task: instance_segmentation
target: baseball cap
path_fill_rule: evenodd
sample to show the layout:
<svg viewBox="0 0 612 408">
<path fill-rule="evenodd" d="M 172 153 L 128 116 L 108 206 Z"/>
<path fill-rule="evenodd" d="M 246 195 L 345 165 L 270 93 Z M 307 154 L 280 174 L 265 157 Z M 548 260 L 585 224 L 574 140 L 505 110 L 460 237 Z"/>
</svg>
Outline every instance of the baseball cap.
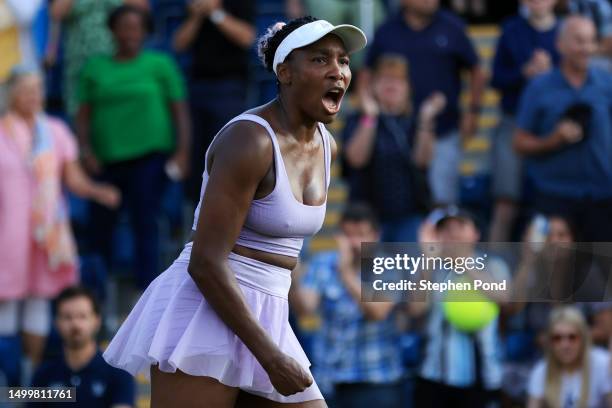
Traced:
<svg viewBox="0 0 612 408">
<path fill-rule="evenodd" d="M 432 211 L 428 217 L 429 222 L 435 225 L 436 228 L 440 227 L 442 223 L 450 219 L 459 219 L 468 220 L 472 222 L 477 226 L 478 226 L 477 218 L 471 213 L 465 209 L 454 205 L 438 208 Z"/>
</svg>

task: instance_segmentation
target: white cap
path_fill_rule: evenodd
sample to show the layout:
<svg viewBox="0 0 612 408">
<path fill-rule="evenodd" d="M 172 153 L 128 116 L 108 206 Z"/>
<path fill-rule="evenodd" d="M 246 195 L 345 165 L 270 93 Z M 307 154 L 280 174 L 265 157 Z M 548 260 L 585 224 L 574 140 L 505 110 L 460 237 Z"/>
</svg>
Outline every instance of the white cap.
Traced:
<svg viewBox="0 0 612 408">
<path fill-rule="evenodd" d="M 286 57 L 295 49 L 301 48 L 314 43 L 328 34 L 332 33 L 338 36 L 343 42 L 349 54 L 363 49 L 367 43 L 366 37 L 362 30 L 352 25 L 344 24 L 335 26 L 324 20 L 317 20 L 301 26 L 290 33 L 279 45 L 275 53 L 273 63 L 273 70 L 276 74 L 276 69 L 279 64 L 285 61 Z"/>
</svg>

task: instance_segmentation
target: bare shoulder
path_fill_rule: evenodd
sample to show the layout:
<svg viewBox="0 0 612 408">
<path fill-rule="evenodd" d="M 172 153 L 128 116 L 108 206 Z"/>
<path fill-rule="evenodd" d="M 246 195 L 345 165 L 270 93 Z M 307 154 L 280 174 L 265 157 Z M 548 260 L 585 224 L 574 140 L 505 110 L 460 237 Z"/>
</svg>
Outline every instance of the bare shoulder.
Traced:
<svg viewBox="0 0 612 408">
<path fill-rule="evenodd" d="M 258 174 L 260 169 L 265 174 L 271 164 L 273 157 L 273 145 L 270 137 L 266 129 L 261 125 L 255 122 L 246 120 L 242 120 L 233 123 L 225 128 L 217 137 L 210 148 L 209 155 L 209 167 L 213 170 L 220 163 L 224 168 L 237 166 L 240 167 L 246 166 Z"/>
</svg>

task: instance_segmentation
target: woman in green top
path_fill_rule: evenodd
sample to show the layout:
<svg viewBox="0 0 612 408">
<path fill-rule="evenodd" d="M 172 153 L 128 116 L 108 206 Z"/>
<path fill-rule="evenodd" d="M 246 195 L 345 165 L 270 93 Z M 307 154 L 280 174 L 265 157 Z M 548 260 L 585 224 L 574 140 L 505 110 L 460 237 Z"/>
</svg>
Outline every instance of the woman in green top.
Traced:
<svg viewBox="0 0 612 408">
<path fill-rule="evenodd" d="M 113 52 L 113 45 L 111 35 L 105 23 L 110 11 L 124 3 L 133 5 L 148 9 L 148 0 L 53 0 L 50 4 L 50 13 L 52 21 L 49 44 L 47 51 L 46 60 L 48 64 L 54 64 L 58 57 L 60 37 L 62 37 L 63 45 L 63 86 L 65 108 L 70 118 L 74 118 L 78 107 L 76 90 L 78 85 L 78 78 L 85 62 L 93 55 Z M 60 30 L 64 33 L 60 36 Z"/>
<path fill-rule="evenodd" d="M 85 64 L 79 82 L 78 97 L 80 102 L 76 123 L 84 163 L 89 172 L 121 189 L 130 215 L 135 238 L 135 269 L 139 285 L 145 287 L 157 275 L 158 243 L 156 226 L 166 172 L 178 180 L 187 174 L 190 133 L 188 113 L 185 102 L 185 87 L 177 66 L 167 55 L 142 49 L 142 45 L 151 26 L 149 15 L 141 8 L 125 5 L 114 10 L 109 16 L 108 25 L 114 37 L 116 49 L 114 55 L 103 55 L 92 58 Z M 112 235 L 118 214 L 95 205 L 92 215 L 94 248 L 108 259 L 111 251 Z"/>
</svg>

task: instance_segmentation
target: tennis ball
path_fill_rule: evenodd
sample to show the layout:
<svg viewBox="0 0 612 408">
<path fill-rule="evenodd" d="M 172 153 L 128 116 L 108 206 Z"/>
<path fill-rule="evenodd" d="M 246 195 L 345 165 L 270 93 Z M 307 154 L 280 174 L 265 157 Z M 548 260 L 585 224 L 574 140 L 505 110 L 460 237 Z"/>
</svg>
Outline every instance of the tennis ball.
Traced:
<svg viewBox="0 0 612 408">
<path fill-rule="evenodd" d="M 466 291 L 459 293 L 452 293 L 447 297 L 448 301 L 443 302 L 443 309 L 445 317 L 450 324 L 460 331 L 471 333 L 479 331 L 491 323 L 499 314 L 499 306 L 495 303 L 491 301 L 478 291 Z M 461 299 L 461 301 L 456 300 Z"/>
</svg>

